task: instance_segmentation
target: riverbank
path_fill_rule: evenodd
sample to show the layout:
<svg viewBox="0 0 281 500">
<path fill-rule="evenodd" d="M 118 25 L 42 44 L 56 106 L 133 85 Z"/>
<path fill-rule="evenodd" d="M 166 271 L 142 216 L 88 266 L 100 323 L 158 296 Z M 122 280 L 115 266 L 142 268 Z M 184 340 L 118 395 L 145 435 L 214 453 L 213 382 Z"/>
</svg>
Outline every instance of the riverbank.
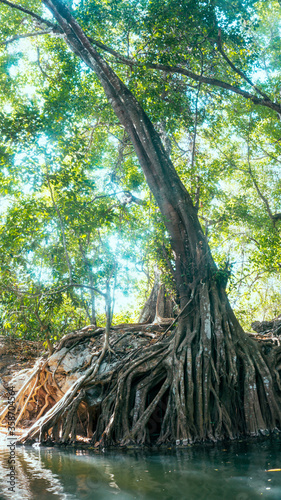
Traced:
<svg viewBox="0 0 281 500">
<path fill-rule="evenodd" d="M 4 392 L 9 385 L 17 394 L 17 417 L 18 421 L 17 438 L 23 442 L 33 444 L 39 440 L 47 446 L 80 447 L 92 449 L 100 448 L 117 449 L 165 449 L 175 449 L 189 447 L 193 441 L 192 439 L 175 440 L 172 447 L 168 441 L 159 443 L 160 430 L 167 406 L 167 399 L 165 393 L 152 410 L 146 425 L 146 444 L 142 445 L 141 440 L 135 440 L 139 445 L 134 444 L 133 439 L 119 440 L 119 446 L 110 446 L 114 440 L 105 443 L 98 439 L 92 439 L 99 422 L 102 401 L 110 401 L 106 395 L 104 388 L 111 383 L 114 390 L 114 380 L 118 375 L 120 366 L 126 366 L 125 359 L 130 362 L 148 349 L 152 358 L 157 350 L 167 348 L 170 339 L 163 334 L 168 326 L 133 324 L 135 325 L 120 325 L 112 328 L 111 337 L 111 346 L 113 347 L 104 359 L 100 356 L 103 351 L 103 328 L 86 327 L 79 331 L 68 334 L 61 340 L 52 356 L 47 357 L 47 353 L 44 353 L 42 343 L 1 337 L 0 347 L 1 365 L 0 375 L 3 381 L 1 407 L 5 408 Z M 279 347 L 272 335 L 251 334 L 252 338 L 260 343 L 260 352 L 275 352 Z M 53 425 L 49 425 L 48 417 L 52 418 L 55 405 L 59 408 L 58 417 L 53 419 Z M 238 431 L 230 437 L 237 440 L 246 439 L 242 432 Z M 155 396 L 153 392 L 143 404 L 150 403 Z M 212 439 L 223 443 L 224 437 Z M 97 363 L 97 371 L 94 378 L 92 373 Z M 138 362 L 132 362 L 132 369 L 138 366 Z M 259 433 L 267 436 L 269 431 L 265 430 Z M 161 385 L 162 372 L 158 376 Z M 68 402 L 68 394 L 73 398 Z M 125 385 L 124 394 L 128 397 Z M 137 398 L 134 405 L 138 407 Z M 64 414 L 68 418 L 60 418 Z M 142 376 L 141 370 L 138 376 Z M 141 420 L 144 414 L 140 414 Z"/>
</svg>

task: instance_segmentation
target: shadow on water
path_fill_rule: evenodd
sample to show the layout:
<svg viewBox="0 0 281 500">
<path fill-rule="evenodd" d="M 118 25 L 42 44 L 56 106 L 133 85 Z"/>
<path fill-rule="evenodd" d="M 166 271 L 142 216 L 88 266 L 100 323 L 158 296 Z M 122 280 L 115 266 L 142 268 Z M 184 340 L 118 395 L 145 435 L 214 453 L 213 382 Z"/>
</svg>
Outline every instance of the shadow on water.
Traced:
<svg viewBox="0 0 281 500">
<path fill-rule="evenodd" d="M 131 450 L 124 452 L 107 451 L 99 454 L 89 451 L 62 451 L 55 448 L 42 448 L 20 447 L 16 449 L 16 493 L 8 492 L 9 485 L 7 479 L 9 451 L 4 445 L 0 449 L 0 499 L 25 500 L 77 499 L 86 500 L 111 500 L 115 498 L 125 500 L 176 500 L 180 499 L 197 500 L 251 500 L 260 499 L 281 500 L 281 471 L 268 472 L 269 469 L 281 469 L 281 443 L 278 439 L 259 443 L 241 443 L 212 447 L 193 447 L 183 450 L 155 452 L 143 452 Z"/>
</svg>

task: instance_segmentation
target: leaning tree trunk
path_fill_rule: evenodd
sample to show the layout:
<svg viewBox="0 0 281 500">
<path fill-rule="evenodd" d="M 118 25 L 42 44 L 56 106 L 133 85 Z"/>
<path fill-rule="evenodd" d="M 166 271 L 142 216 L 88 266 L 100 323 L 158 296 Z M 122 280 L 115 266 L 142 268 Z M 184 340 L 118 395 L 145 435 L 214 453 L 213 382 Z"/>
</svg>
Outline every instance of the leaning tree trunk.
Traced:
<svg viewBox="0 0 281 500">
<path fill-rule="evenodd" d="M 214 440 L 268 432 L 280 427 L 281 422 L 280 399 L 280 373 L 272 369 L 268 360 L 257 344 L 244 333 L 232 311 L 198 219 L 197 212 L 189 194 L 179 178 L 149 118 L 129 90 L 97 52 L 81 28 L 63 4 L 56 0 L 44 0 L 45 5 L 50 9 L 64 33 L 66 43 L 97 75 L 116 114 L 130 137 L 149 186 L 163 215 L 163 219 L 171 239 L 171 244 L 175 258 L 175 278 L 181 311 L 174 333 L 126 360 L 104 388 L 104 396 L 99 408 L 100 415 L 95 425 L 93 438 L 96 443 L 144 443 L 154 439 L 149 427 L 154 421 L 157 443 L 203 440 Z M 88 373 L 73 389 L 72 398 L 69 393 L 50 410 L 43 419 L 27 436 L 33 436 L 43 428 L 45 433 L 57 424 L 61 415 L 69 409 L 70 418 L 83 396 L 82 389 L 90 386 L 95 370 L 89 368 Z"/>
<path fill-rule="evenodd" d="M 139 323 L 144 323 L 151 324 L 149 323 L 168 324 L 173 321 L 176 311 L 178 314 L 178 307 L 175 300 L 172 296 L 168 291 L 164 283 L 161 282 L 161 272 L 156 268 L 154 271 L 154 281 L 152 289 L 149 296 L 144 305 L 141 311 L 139 319 Z"/>
</svg>

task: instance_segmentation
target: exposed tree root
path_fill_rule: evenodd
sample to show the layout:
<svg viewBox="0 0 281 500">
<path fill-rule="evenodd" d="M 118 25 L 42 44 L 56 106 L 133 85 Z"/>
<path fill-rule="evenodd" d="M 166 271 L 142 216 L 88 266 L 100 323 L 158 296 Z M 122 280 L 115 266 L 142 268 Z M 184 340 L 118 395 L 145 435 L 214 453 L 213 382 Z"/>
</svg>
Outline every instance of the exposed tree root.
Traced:
<svg viewBox="0 0 281 500">
<path fill-rule="evenodd" d="M 82 333 L 82 343 L 70 350 L 67 341 L 57 353 L 57 366 L 51 363 L 52 356 L 41 366 L 37 366 L 17 396 L 18 406 L 17 423 L 22 420 L 27 409 L 35 421 L 19 440 L 25 442 L 36 438 L 42 441 L 51 440 L 63 443 L 75 441 L 78 434 L 88 436 L 96 446 L 139 444 L 186 444 L 198 441 L 213 441 L 235 438 L 248 435 L 255 436 L 272 432 L 281 427 L 280 394 L 281 348 L 274 345 L 265 349 L 264 344 L 256 342 L 244 333 L 226 304 L 219 300 L 217 289 L 211 287 L 208 291 L 202 287 L 195 292 L 193 300 L 179 320 L 176 328 L 165 337 L 156 331 L 158 325 L 146 325 L 147 333 L 154 337 L 144 338 L 141 324 L 137 333 L 137 325 L 123 325 L 111 333 L 111 343 L 115 353 L 110 352 L 99 334 L 94 341 L 89 337 L 86 344 Z M 84 351 L 88 353 L 78 371 L 72 370 L 72 376 L 63 371 L 74 349 L 80 354 Z M 68 388 L 62 391 L 62 373 L 66 381 L 76 373 L 76 378 Z M 58 369 L 60 381 L 57 388 L 51 375 Z M 195 306 L 200 310 L 200 315 L 194 314 Z M 0 416 L 5 417 L 5 409 Z"/>
<path fill-rule="evenodd" d="M 22 402 L 24 398 L 27 391 L 30 391 L 30 385 L 35 377 L 44 369 L 47 363 L 47 361 L 44 362 L 44 360 L 40 358 L 36 363 L 33 370 L 26 380 L 25 382 L 21 388 L 18 392 L 15 397 L 15 402 L 18 407 L 22 407 Z M 0 414 L 0 424 L 2 423 L 7 414 L 9 410 L 9 406 L 5 406 Z M 30 396 L 32 395 L 30 392 Z"/>
</svg>

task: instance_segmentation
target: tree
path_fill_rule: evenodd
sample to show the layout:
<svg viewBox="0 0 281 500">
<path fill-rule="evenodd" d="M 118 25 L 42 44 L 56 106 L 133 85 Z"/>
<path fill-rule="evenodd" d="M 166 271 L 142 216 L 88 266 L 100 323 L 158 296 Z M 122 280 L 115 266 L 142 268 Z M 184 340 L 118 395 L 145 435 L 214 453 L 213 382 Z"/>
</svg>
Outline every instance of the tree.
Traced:
<svg viewBox="0 0 281 500">
<path fill-rule="evenodd" d="M 214 440 L 248 434 L 254 435 L 280 428 L 280 374 L 272 367 L 269 359 L 243 331 L 230 307 L 225 290 L 225 277 L 214 263 L 207 241 L 198 219 L 198 209 L 181 181 L 161 140 L 148 115 L 130 90 L 97 51 L 93 43 L 66 6 L 57 0 L 45 0 L 45 4 L 56 19 L 57 25 L 48 26 L 62 35 L 70 48 L 98 77 L 111 106 L 132 142 L 149 187 L 161 212 L 165 226 L 170 238 L 173 255 L 172 267 L 179 301 L 180 313 L 177 326 L 172 335 L 164 338 L 121 368 L 113 382 L 108 383 L 105 398 L 101 404 L 101 417 L 98 422 L 94 437 L 100 443 L 147 442 L 149 438 L 147 427 L 150 417 L 161 402 L 165 404 L 165 413 L 160 425 L 158 442 L 177 441 Z M 230 68 L 253 89 L 254 94 L 227 83 L 218 83 L 216 79 L 203 77 L 188 70 L 181 71 L 172 67 L 172 73 L 180 72 L 201 82 L 216 85 L 240 94 L 254 103 L 280 112 L 280 106 L 254 85 L 230 60 L 221 43 L 221 31 L 215 21 L 216 5 L 211 3 L 203 12 L 190 2 L 188 7 L 193 7 L 192 26 L 194 30 L 200 13 L 203 29 L 206 18 L 209 26 L 215 23 L 212 33 L 217 32 L 216 45 L 223 58 L 222 66 Z M 32 436 L 43 425 L 44 432 L 53 427 L 63 412 L 70 406 L 80 390 L 90 378 L 97 375 L 98 366 L 107 351 L 103 349 L 98 363 L 87 371 L 72 388 L 30 431 Z M 151 68 L 169 72 L 169 66 L 150 63 Z M 208 66 L 213 56 L 212 50 L 206 57 Z M 167 2 L 169 12 L 175 7 L 174 2 Z M 166 30 L 167 18 L 163 19 L 161 30 Z M 163 54 L 169 59 L 169 44 Z M 228 19 L 233 19 L 233 11 L 229 8 Z M 172 27 L 179 20 L 176 16 L 171 21 Z M 225 28 L 231 46 L 231 36 Z M 159 15 L 159 7 L 155 1 L 156 10 Z"/>
<path fill-rule="evenodd" d="M 126 217 L 126 208 L 124 202 L 112 199 L 113 194 L 96 194 L 94 183 L 89 178 L 84 164 L 76 164 L 73 157 L 59 163 L 58 158 L 52 157 L 52 166 L 47 163 L 48 153 L 41 148 L 41 158 L 40 173 L 37 165 L 29 165 L 29 175 L 37 177 L 37 186 L 35 192 L 23 193 L 18 185 L 18 193 L 10 193 L 9 203 L 1 228 L 1 276 L 2 308 L 4 308 L 3 329 L 5 333 L 12 331 L 17 335 L 33 338 L 42 337 L 38 334 L 40 330 L 48 342 L 51 351 L 51 340 L 55 341 L 62 336 L 66 329 L 80 327 L 86 322 L 86 313 L 91 324 L 96 326 L 96 297 L 101 298 L 106 306 L 108 325 L 112 322 L 115 288 L 130 287 L 124 275 L 124 265 L 121 260 L 124 253 L 129 251 L 131 241 L 120 245 L 118 239 L 120 235 L 122 223 Z M 115 239 L 116 251 L 111 250 L 110 243 L 111 238 Z M 20 178 L 23 173 L 22 167 L 19 173 Z"/>
</svg>

